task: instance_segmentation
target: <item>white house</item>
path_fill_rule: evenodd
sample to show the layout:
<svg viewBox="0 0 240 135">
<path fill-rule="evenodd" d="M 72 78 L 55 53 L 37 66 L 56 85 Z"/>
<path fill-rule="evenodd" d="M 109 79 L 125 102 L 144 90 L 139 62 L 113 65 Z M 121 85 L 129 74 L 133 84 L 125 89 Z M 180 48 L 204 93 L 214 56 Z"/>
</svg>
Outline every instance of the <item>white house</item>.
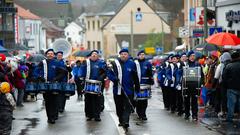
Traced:
<svg viewBox="0 0 240 135">
<path fill-rule="evenodd" d="M 67 41 L 69 41 L 72 45 L 74 47 L 79 47 L 83 46 L 85 37 L 84 34 L 85 34 L 84 29 L 81 25 L 80 27 L 81 24 L 75 22 L 71 22 L 64 30 L 64 33 Z"/>
<path fill-rule="evenodd" d="M 15 18 L 16 23 L 15 28 L 16 29 L 15 36 L 16 37 L 15 39 L 17 44 L 21 44 L 26 46 L 30 48 L 34 52 L 38 52 L 40 51 L 42 47 L 40 44 L 41 23 L 40 17 L 34 14 L 18 5 L 16 5 L 16 6 L 18 10 L 17 15 Z"/>
</svg>

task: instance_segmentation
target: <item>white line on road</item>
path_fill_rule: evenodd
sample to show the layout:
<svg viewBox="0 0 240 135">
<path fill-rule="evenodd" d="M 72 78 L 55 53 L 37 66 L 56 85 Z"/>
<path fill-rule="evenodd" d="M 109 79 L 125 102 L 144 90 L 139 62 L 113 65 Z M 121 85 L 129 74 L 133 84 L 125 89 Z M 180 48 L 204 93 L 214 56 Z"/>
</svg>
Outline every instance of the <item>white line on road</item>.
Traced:
<svg viewBox="0 0 240 135">
<path fill-rule="evenodd" d="M 125 130 L 121 127 L 118 126 L 119 122 L 118 124 L 118 118 L 115 112 L 113 112 L 109 104 L 109 99 L 104 100 L 108 102 L 105 102 L 105 107 L 108 112 L 109 110 L 110 115 L 112 118 L 114 122 L 116 127 L 117 127 L 118 133 L 121 135 L 126 135 Z"/>
</svg>

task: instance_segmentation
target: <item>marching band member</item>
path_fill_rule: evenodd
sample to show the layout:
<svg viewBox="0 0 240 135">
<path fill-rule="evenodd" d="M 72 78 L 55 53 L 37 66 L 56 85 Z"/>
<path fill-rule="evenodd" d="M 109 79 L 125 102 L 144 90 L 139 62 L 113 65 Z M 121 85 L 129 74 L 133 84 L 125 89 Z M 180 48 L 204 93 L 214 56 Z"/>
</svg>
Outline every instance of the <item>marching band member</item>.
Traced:
<svg viewBox="0 0 240 135">
<path fill-rule="evenodd" d="M 162 91 L 163 97 L 164 107 L 166 110 L 170 110 L 170 98 L 168 85 L 166 74 L 166 70 L 170 63 L 172 58 L 173 54 L 170 54 L 167 58 L 167 60 L 160 66 L 158 74 L 158 80 L 159 80 Z"/>
<path fill-rule="evenodd" d="M 195 55 L 194 51 L 191 51 L 187 53 L 188 58 L 187 67 L 200 67 L 201 71 L 201 77 L 200 82 L 195 82 L 189 83 L 187 81 L 187 88 L 184 93 L 184 100 L 185 114 L 185 118 L 186 120 L 189 119 L 190 113 L 190 104 L 191 102 L 192 118 L 193 120 L 197 121 L 198 119 L 198 102 L 197 102 L 199 91 L 197 88 L 198 87 L 197 85 L 199 84 L 199 87 L 203 82 L 203 74 L 202 69 L 200 65 L 196 59 L 195 60 Z M 195 83 L 199 83 L 197 84 Z"/>
<path fill-rule="evenodd" d="M 183 72 L 183 68 L 186 64 L 187 56 L 186 58 L 186 53 L 183 53 L 181 56 L 180 60 L 181 61 L 177 62 L 176 80 L 176 101 L 178 116 L 181 116 L 183 113 L 183 103 L 182 88 L 182 80 Z"/>
<path fill-rule="evenodd" d="M 136 65 L 133 61 L 129 59 L 129 53 L 127 49 L 123 49 L 119 51 L 120 57 L 120 58 L 114 60 L 116 61 L 112 62 L 112 66 L 113 70 L 108 70 L 108 78 L 114 83 L 113 88 L 114 100 L 116 108 L 118 119 L 119 117 L 119 126 L 123 126 L 123 128 L 127 130 L 129 126 L 129 118 L 132 110 L 133 112 L 134 110 L 133 104 L 134 90 L 139 91 L 140 88 L 139 81 L 137 73 Z"/>
<path fill-rule="evenodd" d="M 175 87 L 176 77 L 177 66 L 176 64 L 178 61 L 177 57 L 179 56 L 177 55 L 173 55 L 171 61 L 171 62 L 167 68 L 166 71 L 167 84 L 169 92 L 169 98 L 170 98 L 169 100 L 171 113 L 175 113 L 176 107 L 176 91 Z"/>
<path fill-rule="evenodd" d="M 145 54 L 143 50 L 138 52 L 138 59 L 136 60 L 135 61 L 137 69 L 138 76 L 140 84 L 145 84 L 152 85 L 154 84 L 152 70 L 152 66 L 150 62 L 145 59 Z M 141 120 L 147 120 L 146 111 L 148 104 L 148 100 L 146 99 L 144 100 L 137 100 L 136 105 L 136 110 L 138 115 Z M 141 90 L 141 87 L 140 88 Z"/>
<path fill-rule="evenodd" d="M 47 82 L 54 83 L 60 81 L 66 76 L 66 72 L 64 68 L 54 57 L 55 57 L 54 50 L 52 49 L 48 49 L 45 53 L 45 54 L 47 58 L 39 63 L 36 70 L 37 75 L 35 76 L 38 76 L 38 80 L 39 80 L 42 82 L 49 83 Z M 48 119 L 48 123 L 53 124 L 55 124 L 55 120 L 58 119 L 58 96 L 60 95 L 52 93 L 51 90 L 50 90 L 43 94 L 43 95 L 45 102 L 45 106 Z"/>
<path fill-rule="evenodd" d="M 65 109 L 66 99 L 66 97 L 64 93 L 60 93 L 59 96 L 59 107 L 58 111 L 61 113 L 63 113 Z M 66 65 L 63 58 L 63 52 L 62 51 L 58 51 L 57 53 L 56 51 L 56 57 L 59 62 L 61 65 L 61 67 L 64 67 L 66 71 Z M 63 76 L 65 77 L 60 81 L 63 82 L 67 82 L 68 80 L 67 81 L 67 76 Z"/>
<path fill-rule="evenodd" d="M 99 59 L 99 53 L 97 50 L 93 50 L 92 52 L 91 50 L 90 56 L 86 61 L 85 60 L 81 66 L 81 68 L 82 74 L 79 76 L 85 78 L 85 82 L 86 84 L 87 80 L 94 80 L 103 82 L 106 77 L 106 64 L 104 60 Z M 89 121 L 94 118 L 96 122 L 97 121 L 101 121 L 100 115 L 101 109 L 101 95 L 103 91 L 102 88 L 100 93 L 87 93 L 86 89 L 85 92 L 85 111 L 86 117 L 88 117 L 87 121 Z"/>
</svg>

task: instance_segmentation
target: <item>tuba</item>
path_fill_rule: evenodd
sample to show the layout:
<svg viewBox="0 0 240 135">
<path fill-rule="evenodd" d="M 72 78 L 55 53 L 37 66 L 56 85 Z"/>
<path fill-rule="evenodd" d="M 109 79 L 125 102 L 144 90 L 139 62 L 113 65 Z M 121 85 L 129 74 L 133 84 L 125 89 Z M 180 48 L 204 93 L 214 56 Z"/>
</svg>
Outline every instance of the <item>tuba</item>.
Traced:
<svg viewBox="0 0 240 135">
<path fill-rule="evenodd" d="M 63 53 L 63 58 L 67 58 L 72 52 L 72 46 L 71 45 L 66 39 L 60 38 L 61 39 L 57 39 L 52 45 L 52 49 L 53 48 L 55 52 L 62 51 Z"/>
</svg>

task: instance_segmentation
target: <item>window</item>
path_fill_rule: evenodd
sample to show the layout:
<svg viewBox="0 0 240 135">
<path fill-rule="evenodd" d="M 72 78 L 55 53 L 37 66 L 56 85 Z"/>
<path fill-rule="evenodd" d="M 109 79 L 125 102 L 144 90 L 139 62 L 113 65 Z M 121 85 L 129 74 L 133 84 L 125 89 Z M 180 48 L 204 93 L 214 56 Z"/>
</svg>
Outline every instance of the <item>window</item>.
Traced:
<svg viewBox="0 0 240 135">
<path fill-rule="evenodd" d="M 92 22 L 93 30 L 95 30 L 95 21 Z"/>
<path fill-rule="evenodd" d="M 88 30 L 90 30 L 90 21 L 88 21 Z"/>
<path fill-rule="evenodd" d="M 99 41 L 97 41 L 97 50 L 101 50 L 101 42 Z"/>
<path fill-rule="evenodd" d="M 87 42 L 88 46 L 88 49 L 91 50 L 91 45 L 90 41 Z"/>
<path fill-rule="evenodd" d="M 67 42 L 71 42 L 71 40 L 72 40 L 69 36 L 67 40 L 69 41 Z"/>
<path fill-rule="evenodd" d="M 0 31 L 4 30 L 3 29 L 3 23 L 2 14 L 0 14 Z"/>
<path fill-rule="evenodd" d="M 33 28 L 32 23 L 30 23 L 30 35 L 32 35 L 32 32 Z"/>
<path fill-rule="evenodd" d="M 93 49 L 97 49 L 95 47 L 95 41 L 93 41 Z"/>
<path fill-rule="evenodd" d="M 237 31 L 237 35 L 240 39 L 240 30 Z"/>
<path fill-rule="evenodd" d="M 98 30 L 100 30 L 100 20 L 98 20 Z"/>
<path fill-rule="evenodd" d="M 14 25 L 13 21 L 13 17 L 12 13 L 8 13 L 7 15 L 6 13 L 6 24 L 7 22 L 6 29 L 8 31 L 13 31 Z"/>
</svg>

